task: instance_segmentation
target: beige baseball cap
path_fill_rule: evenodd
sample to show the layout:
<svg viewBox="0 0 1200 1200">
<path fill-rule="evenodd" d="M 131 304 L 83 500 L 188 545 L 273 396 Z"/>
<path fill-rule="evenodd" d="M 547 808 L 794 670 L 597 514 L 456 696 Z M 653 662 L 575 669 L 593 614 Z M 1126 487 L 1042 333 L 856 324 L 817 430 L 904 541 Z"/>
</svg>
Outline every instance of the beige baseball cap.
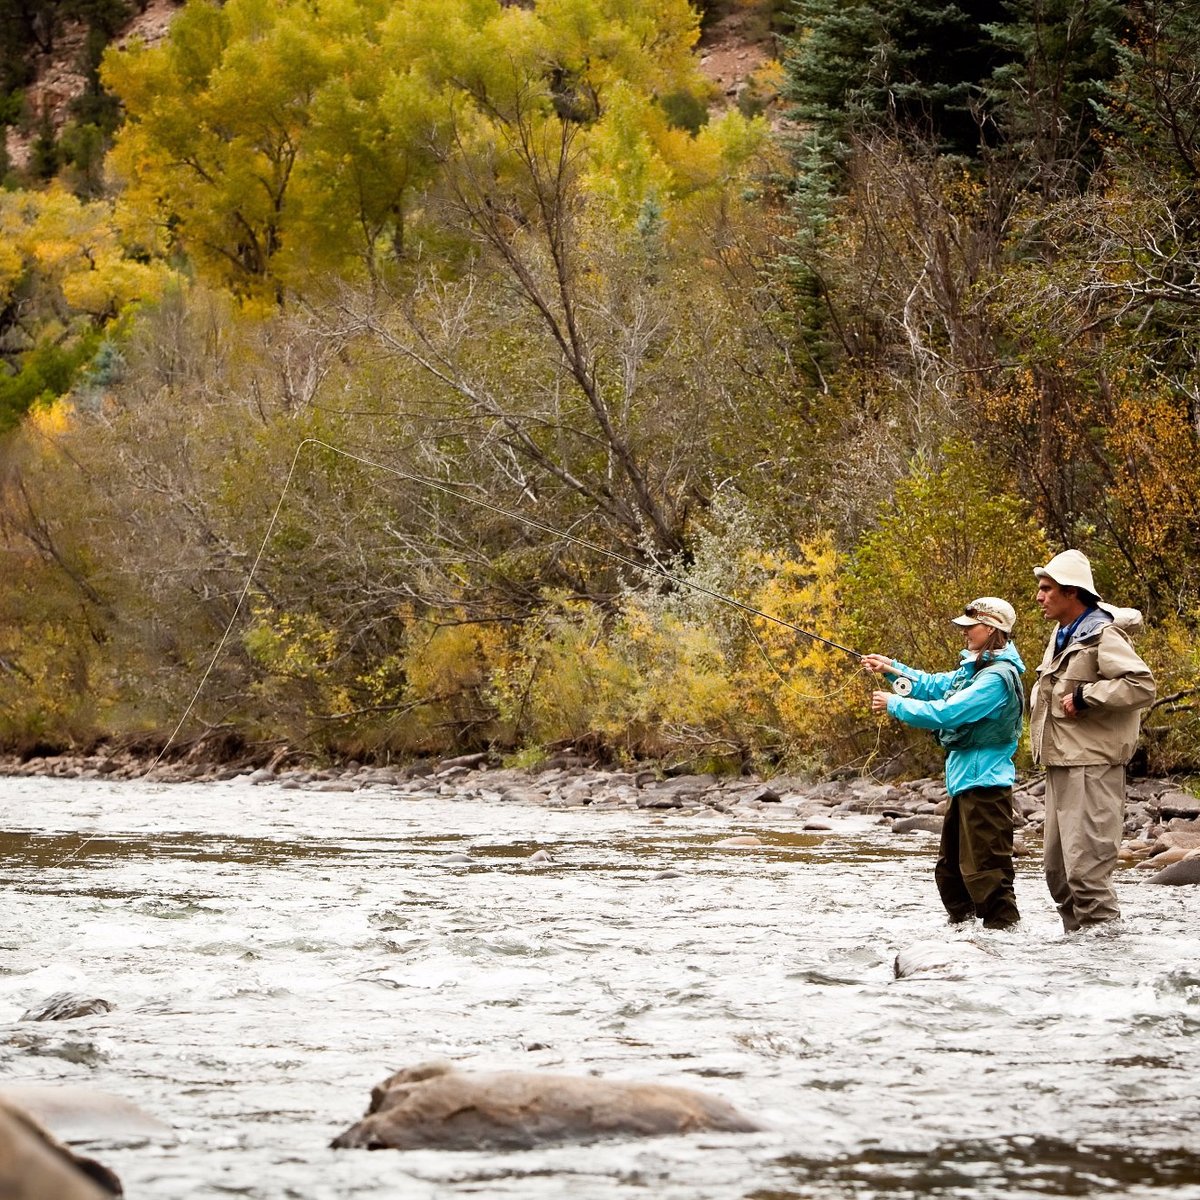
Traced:
<svg viewBox="0 0 1200 1200">
<path fill-rule="evenodd" d="M 951 619 L 953 623 L 965 627 L 981 624 L 995 628 L 1007 634 L 1011 632 L 1016 620 L 1015 609 L 1003 599 L 985 596 L 977 598 L 965 607 L 963 615 Z"/>
</svg>

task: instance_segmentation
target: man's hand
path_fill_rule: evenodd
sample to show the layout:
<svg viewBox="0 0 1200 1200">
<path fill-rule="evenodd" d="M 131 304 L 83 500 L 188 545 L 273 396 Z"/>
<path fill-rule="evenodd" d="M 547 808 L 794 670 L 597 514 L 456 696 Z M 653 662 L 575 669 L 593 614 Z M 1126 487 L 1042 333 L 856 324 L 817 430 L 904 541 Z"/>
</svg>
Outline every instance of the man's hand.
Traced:
<svg viewBox="0 0 1200 1200">
<path fill-rule="evenodd" d="M 1079 715 L 1079 711 L 1076 705 L 1073 693 L 1068 693 L 1063 700 L 1063 709 L 1066 716 L 1071 719 L 1076 719 Z"/>
</svg>

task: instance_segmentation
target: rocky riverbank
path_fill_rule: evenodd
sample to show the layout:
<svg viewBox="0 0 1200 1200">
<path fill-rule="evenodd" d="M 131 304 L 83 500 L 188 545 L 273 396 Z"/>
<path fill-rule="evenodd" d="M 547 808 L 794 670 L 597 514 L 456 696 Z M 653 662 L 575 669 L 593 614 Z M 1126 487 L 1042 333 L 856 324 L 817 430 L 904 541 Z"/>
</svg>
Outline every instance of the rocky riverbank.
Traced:
<svg viewBox="0 0 1200 1200">
<path fill-rule="evenodd" d="M 772 823 L 836 835 L 846 816 L 870 817 L 899 837 L 938 833 L 949 800 L 943 782 L 930 778 L 885 783 L 866 778 L 819 780 L 785 776 L 768 779 L 722 778 L 707 774 L 664 775 L 656 769 L 618 770 L 597 767 L 581 755 L 555 755 L 536 768 L 503 767 L 483 753 L 395 766 L 348 764 L 323 769 L 200 764 L 189 762 L 150 764 L 129 754 L 0 760 L 0 775 L 39 776 L 85 780 L 142 778 L 161 783 L 199 783 L 235 780 L 332 793 L 389 792 L 403 802 L 450 795 L 496 802 L 595 810 L 647 810 L 649 817 L 664 820 L 673 814 L 710 817 L 741 826 Z M 1200 798 L 1167 778 L 1142 778 L 1129 780 L 1121 861 L 1160 869 L 1185 859 L 1200 866 Z M 1040 838 L 1044 817 L 1044 779 L 1034 776 L 1020 780 L 1014 791 L 1017 855 L 1031 854 L 1030 842 Z M 753 846 L 753 833 L 738 839 L 743 846 Z"/>
</svg>

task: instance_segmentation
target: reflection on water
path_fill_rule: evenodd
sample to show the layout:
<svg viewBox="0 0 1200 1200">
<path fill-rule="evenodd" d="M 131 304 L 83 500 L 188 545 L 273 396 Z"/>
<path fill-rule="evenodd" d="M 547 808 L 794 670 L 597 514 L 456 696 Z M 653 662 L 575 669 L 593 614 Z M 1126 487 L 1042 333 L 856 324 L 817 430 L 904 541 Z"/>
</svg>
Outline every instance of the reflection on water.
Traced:
<svg viewBox="0 0 1200 1200">
<path fill-rule="evenodd" d="M 796 1200 L 813 1195 L 813 1184 L 825 1187 L 836 1181 L 848 1196 L 885 1194 L 894 1197 L 983 1195 L 1076 1197 L 1112 1194 L 1146 1194 L 1145 1189 L 1166 1190 L 1200 1184 L 1200 1154 L 1187 1151 L 1147 1151 L 1137 1147 L 1069 1143 L 1047 1137 L 1018 1137 L 985 1142 L 948 1143 L 921 1154 L 878 1149 L 830 1162 L 786 1156 L 779 1161 L 806 1182 L 800 1191 L 768 1189 L 749 1191 L 746 1200 Z"/>
<path fill-rule="evenodd" d="M 563 810 L 449 799 L 397 800 L 385 791 L 327 794 L 232 783 L 175 786 L 22 779 L 0 781 L 0 876 L 5 892 L 0 947 L 0 1074 L 10 1082 L 82 1084 L 126 1096 L 180 1131 L 177 1141 L 91 1147 L 122 1175 L 131 1198 L 447 1196 L 685 1200 L 865 1197 L 1200 1196 L 1195 1072 L 1200 996 L 1194 890 L 1148 887 L 1138 871 L 1120 875 L 1125 928 L 1088 938 L 1063 938 L 1033 861 L 1021 861 L 1017 892 L 1026 921 L 1016 933 L 947 931 L 933 894 L 931 841 L 893 837 L 867 821 L 814 835 L 768 809 L 753 817 Z M 445 1056 L 468 1068 L 540 1068 L 677 1082 L 715 1092 L 770 1123 L 769 1132 L 556 1148 L 524 1153 L 333 1153 L 327 1142 L 363 1112 L 371 1086 L 400 1065 Z M 991 953 L 965 980 L 893 979 L 895 951 L 914 942 L 968 938 Z M 113 1012 L 61 1023 L 18 1021 L 32 1004 L 64 989 L 112 1001 Z M 763 846 L 729 849 L 716 842 L 754 832 Z"/>
</svg>

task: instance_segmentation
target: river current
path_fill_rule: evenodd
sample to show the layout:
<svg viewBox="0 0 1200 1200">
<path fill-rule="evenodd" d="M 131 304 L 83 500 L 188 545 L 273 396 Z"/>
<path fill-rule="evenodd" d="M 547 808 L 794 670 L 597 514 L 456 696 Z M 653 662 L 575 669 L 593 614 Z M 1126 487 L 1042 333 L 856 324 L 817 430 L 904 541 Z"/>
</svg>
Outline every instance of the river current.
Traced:
<svg viewBox="0 0 1200 1200">
<path fill-rule="evenodd" d="M 1200 1198 L 1200 934 L 1198 889 L 1147 886 L 1144 871 L 1123 870 L 1117 884 L 1126 919 L 1118 930 L 1065 938 L 1032 858 L 1020 860 L 1017 887 L 1024 923 L 1014 932 L 948 930 L 933 890 L 933 839 L 899 837 L 856 815 L 827 833 L 803 833 L 768 810 L 746 819 L 394 796 L 383 790 L 336 794 L 235 781 L 192 785 L 0 778 L 0 1084 L 75 1084 L 124 1096 L 173 1128 L 173 1137 L 97 1140 L 85 1148 L 120 1174 L 130 1200 L 485 1196 L 585 1200 L 830 1200 L 835 1197 L 981 1197 L 1112 1196 Z M 371 1087 L 395 1069 L 437 1057 L 467 1069 L 536 1069 L 675 1083 L 718 1094 L 769 1126 L 760 1134 L 712 1134 L 511 1152 L 331 1151 L 329 1140 L 364 1113 Z M 897 951 L 933 940 L 963 952 L 961 978 L 893 977 Z M 108 999 L 112 1012 L 60 1022 L 19 1021 L 26 1009 L 60 990 Z M 719 839 L 757 833 L 761 848 L 719 848 Z"/>
</svg>

